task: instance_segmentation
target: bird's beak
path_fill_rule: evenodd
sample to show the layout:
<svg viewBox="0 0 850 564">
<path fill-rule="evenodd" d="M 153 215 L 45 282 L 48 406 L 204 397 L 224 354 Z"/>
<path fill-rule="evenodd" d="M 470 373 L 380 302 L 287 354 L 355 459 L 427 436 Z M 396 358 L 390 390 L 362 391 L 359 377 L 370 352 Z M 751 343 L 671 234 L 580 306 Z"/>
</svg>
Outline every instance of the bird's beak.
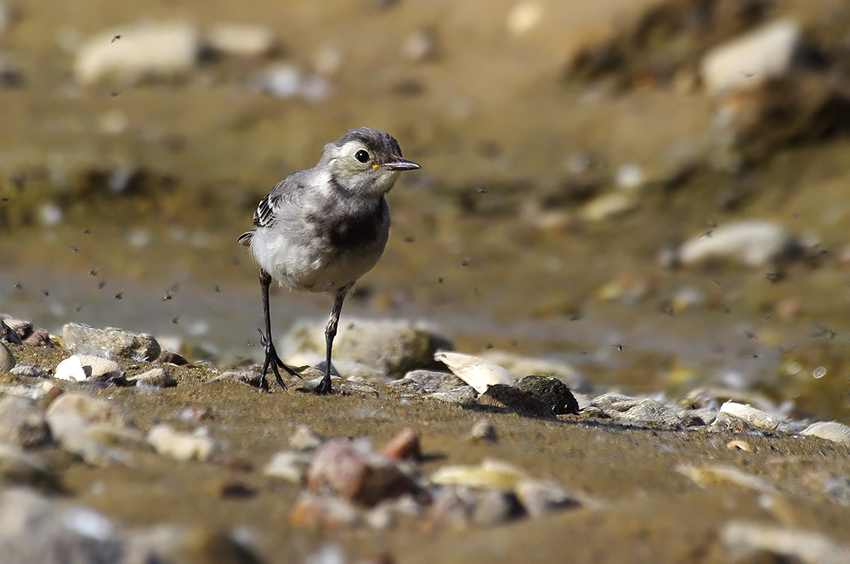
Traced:
<svg viewBox="0 0 850 564">
<path fill-rule="evenodd" d="M 415 170 L 421 168 L 419 164 L 403 159 L 399 159 L 393 162 L 385 163 L 382 165 L 385 169 L 393 171 L 398 171 Z"/>
</svg>

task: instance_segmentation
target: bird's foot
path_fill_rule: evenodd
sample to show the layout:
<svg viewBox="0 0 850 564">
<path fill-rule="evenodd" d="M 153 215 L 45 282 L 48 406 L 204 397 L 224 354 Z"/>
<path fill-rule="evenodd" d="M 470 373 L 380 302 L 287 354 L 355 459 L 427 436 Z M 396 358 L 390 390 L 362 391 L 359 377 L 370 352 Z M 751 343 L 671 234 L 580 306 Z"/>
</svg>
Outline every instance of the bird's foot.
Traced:
<svg viewBox="0 0 850 564">
<path fill-rule="evenodd" d="M 291 369 L 288 368 L 279 357 L 271 340 L 262 331 L 258 329 L 260 336 L 260 343 L 265 352 L 265 357 L 261 373 L 262 380 L 261 389 L 268 392 L 268 384 L 265 378 L 267 372 L 270 366 L 278 384 L 285 390 L 288 388 L 281 378 L 278 367 L 284 368 L 291 373 Z"/>
<path fill-rule="evenodd" d="M 330 394 L 333 393 L 332 384 L 331 379 L 329 374 L 326 374 L 319 384 L 315 389 L 315 393 L 322 395 Z"/>
</svg>

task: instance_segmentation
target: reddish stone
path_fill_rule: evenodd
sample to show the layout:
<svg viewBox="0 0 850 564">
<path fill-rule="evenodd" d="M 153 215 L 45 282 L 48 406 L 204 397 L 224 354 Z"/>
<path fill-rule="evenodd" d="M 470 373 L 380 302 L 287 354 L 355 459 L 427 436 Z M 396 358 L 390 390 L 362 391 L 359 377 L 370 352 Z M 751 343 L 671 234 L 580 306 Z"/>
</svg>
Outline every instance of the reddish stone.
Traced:
<svg viewBox="0 0 850 564">
<path fill-rule="evenodd" d="M 422 455 L 419 437 L 411 428 L 405 428 L 385 445 L 381 452 L 388 458 L 396 461 L 407 460 L 420 460 Z"/>
</svg>

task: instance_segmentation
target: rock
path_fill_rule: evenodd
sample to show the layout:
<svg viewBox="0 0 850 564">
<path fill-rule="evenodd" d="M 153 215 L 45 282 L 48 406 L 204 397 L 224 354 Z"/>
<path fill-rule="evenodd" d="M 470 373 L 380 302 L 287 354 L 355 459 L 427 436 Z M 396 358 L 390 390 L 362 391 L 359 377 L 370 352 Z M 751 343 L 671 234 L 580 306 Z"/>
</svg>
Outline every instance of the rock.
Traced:
<svg viewBox="0 0 850 564">
<path fill-rule="evenodd" d="M 261 388 L 264 379 L 258 370 L 235 370 L 227 371 L 214 378 L 212 381 L 230 381 L 248 385 L 255 388 Z"/>
<path fill-rule="evenodd" d="M 33 326 L 31 322 L 14 318 L 6 314 L 0 314 L 0 321 L 3 321 L 0 325 L 0 330 L 4 329 L 4 325 L 16 335 L 14 337 L 6 334 L 6 339 L 13 338 L 17 338 L 17 340 L 22 340 L 27 338 L 33 331 Z"/>
<path fill-rule="evenodd" d="M 443 363 L 457 376 L 476 390 L 479 394 L 483 394 L 491 386 L 497 384 L 512 386 L 519 380 L 512 372 L 494 363 L 479 357 L 459 353 L 442 351 L 434 354 L 435 360 Z"/>
<path fill-rule="evenodd" d="M 528 416 L 549 418 L 553 417 L 551 407 L 542 401 L 532 392 L 514 387 L 500 384 L 492 385 L 476 399 L 479 405 L 504 409 Z"/>
<path fill-rule="evenodd" d="M 311 462 L 311 456 L 301 452 L 287 451 L 283 451 L 275 454 L 271 461 L 267 464 L 263 471 L 264 475 L 282 479 L 297 485 L 303 485 L 306 483 L 307 471 Z"/>
<path fill-rule="evenodd" d="M 48 331 L 45 329 L 38 329 L 33 332 L 23 340 L 22 344 L 26 346 L 51 347 L 52 345 Z"/>
<path fill-rule="evenodd" d="M 6 346 L 2 343 L 0 343 L 0 373 L 10 371 L 16 365 L 14 357 Z"/>
<path fill-rule="evenodd" d="M 26 448 L 31 448 L 51 443 L 50 429 L 42 412 L 30 401 L 22 398 L 8 396 L 0 400 L 0 442 L 6 442 Z"/>
<path fill-rule="evenodd" d="M 801 30 L 797 22 L 787 19 L 782 19 L 767 24 L 751 31 L 742 36 L 718 45 L 706 52 L 701 61 L 699 72 L 708 93 L 714 95 L 738 88 L 755 86 L 771 78 L 781 76 L 788 72 L 800 45 Z"/>
<path fill-rule="evenodd" d="M 167 371 L 161 367 L 157 367 L 136 376 L 128 379 L 131 382 L 135 382 L 137 386 L 145 386 L 159 388 L 173 387 L 177 385 L 176 379 Z"/>
<path fill-rule="evenodd" d="M 63 345 L 73 352 L 105 357 L 115 357 L 131 359 L 139 361 L 153 361 L 160 355 L 160 347 L 156 340 L 150 335 L 131 332 L 115 328 L 98 329 L 84 324 L 70 323 L 63 326 Z"/>
<path fill-rule="evenodd" d="M 27 489 L 18 488 L 0 492 L 0 549 L 4 562 L 15 563 L 64 564 L 116 563 L 123 562 L 124 549 L 123 540 L 110 520 L 101 514 L 84 507 L 65 508 Z"/>
<path fill-rule="evenodd" d="M 401 47 L 401 53 L 404 57 L 412 62 L 421 62 L 434 59 L 437 55 L 439 50 L 438 45 L 438 38 L 436 30 L 432 28 L 421 28 L 408 35 Z"/>
<path fill-rule="evenodd" d="M 387 443 L 382 450 L 381 453 L 391 460 L 396 461 L 408 460 L 417 461 L 422 458 L 422 454 L 419 437 L 410 427 L 404 429 Z"/>
<path fill-rule="evenodd" d="M 718 484 L 731 484 L 766 494 L 777 494 L 776 488 L 766 480 L 757 476 L 744 472 L 735 467 L 718 464 L 708 465 L 699 467 L 687 464 L 681 464 L 676 467 L 676 471 L 692 480 L 696 484 L 703 488 Z"/>
<path fill-rule="evenodd" d="M 30 365 L 18 365 L 10 370 L 10 373 L 16 376 L 20 376 L 28 378 L 36 378 L 43 379 L 50 378 L 51 373 L 41 368 Z"/>
<path fill-rule="evenodd" d="M 509 492 L 496 490 L 485 490 L 478 493 L 475 503 L 472 509 L 471 520 L 476 525 L 488 527 L 498 525 L 509 521 L 522 515 L 524 511 L 513 492 Z"/>
<path fill-rule="evenodd" d="M 556 415 L 567 414 L 577 415 L 579 411 L 578 403 L 566 385 L 558 378 L 551 376 L 545 376 L 531 375 L 523 378 L 518 382 L 517 387 L 531 392 L 538 398 L 551 408 L 552 413 Z"/>
<path fill-rule="evenodd" d="M 636 398 L 614 393 L 607 393 L 596 397 L 592 400 L 590 405 L 599 408 L 603 413 L 617 420 L 627 422 L 634 422 L 644 425 L 655 425 L 667 427 L 676 427 L 682 423 L 682 411 L 677 407 L 664 404 L 648 398 Z"/>
<path fill-rule="evenodd" d="M 124 377 L 124 372 L 120 365 L 113 361 L 103 358 L 95 356 L 79 355 L 73 355 L 58 364 L 56 370 L 54 377 L 58 379 L 73 381 L 99 381 L 101 382 Z"/>
<path fill-rule="evenodd" d="M 525 472 L 510 464 L 497 460 L 485 459 L 479 466 L 457 465 L 443 466 L 431 475 L 430 481 L 434 484 L 441 485 L 496 489 L 504 491 L 514 491 L 519 483 L 530 478 Z"/>
<path fill-rule="evenodd" d="M 214 27 L 209 31 L 206 42 L 208 48 L 217 54 L 245 57 L 262 57 L 272 54 L 278 46 L 274 31 L 268 27 L 253 25 L 244 25 L 222 24 Z"/>
<path fill-rule="evenodd" d="M 125 560 L 120 561 L 128 564 L 178 564 L 259 564 L 260 560 L 247 548 L 229 534 L 199 526 L 156 525 L 150 528 L 137 531 L 128 539 Z"/>
<path fill-rule="evenodd" d="M 147 439 L 154 448 L 158 454 L 168 456 L 177 460 L 184 461 L 195 460 L 203 462 L 209 460 L 214 450 L 214 442 L 207 429 L 202 427 L 191 433 L 178 432 L 168 425 L 160 424 L 149 431 Z"/>
<path fill-rule="evenodd" d="M 16 446 L 0 442 L 0 485 L 7 487 L 11 485 L 24 485 L 48 489 L 58 489 L 56 478 L 46 461 L 41 456 L 26 453 Z"/>
<path fill-rule="evenodd" d="M 577 499 L 552 482 L 533 480 L 526 480 L 519 483 L 516 488 L 516 496 L 528 515 L 533 518 L 538 518 L 548 514 L 581 505 Z"/>
<path fill-rule="evenodd" d="M 773 431 L 777 429 L 782 421 L 766 412 L 755 408 L 748 405 L 730 401 L 726 401 L 721 407 L 715 424 L 722 424 L 723 422 L 720 416 L 722 414 L 740 419 L 744 421 L 753 428 L 763 431 Z"/>
<path fill-rule="evenodd" d="M 417 491 L 416 485 L 392 463 L 382 457 L 369 456 L 345 440 L 331 440 L 324 443 L 316 453 L 308 471 L 308 488 L 315 490 L 329 490 L 349 500 L 372 507 L 381 500 Z"/>
<path fill-rule="evenodd" d="M 304 493 L 296 501 L 290 515 L 290 524 L 295 527 L 300 528 L 328 530 L 336 530 L 354 527 L 361 523 L 361 518 L 359 510 L 347 500 L 331 497 L 319 496 L 309 493 Z"/>
<path fill-rule="evenodd" d="M 489 419 L 479 419 L 473 426 L 469 436 L 469 439 L 473 441 L 481 441 L 493 443 L 497 443 L 498 439 L 495 427 Z"/>
<path fill-rule="evenodd" d="M 731 521 L 722 526 L 720 537 L 727 550 L 734 554 L 742 552 L 746 553 L 761 552 L 777 557 L 783 562 L 799 562 L 803 564 L 842 564 L 850 562 L 850 547 L 841 545 L 818 533 L 784 526 L 737 521 Z"/>
<path fill-rule="evenodd" d="M 334 344 L 334 358 L 347 359 L 373 368 L 386 376 L 398 379 L 411 370 L 436 367 L 433 357 L 438 348 L 451 346 L 447 338 L 430 328 L 404 321 L 369 320 L 357 319 L 340 325 Z M 325 352 L 324 324 L 302 322 L 295 325 L 284 339 L 282 350 L 287 358 L 299 353 L 312 354 L 323 360 Z"/>
<path fill-rule="evenodd" d="M 329 98 L 333 86 L 326 76 L 306 74 L 296 66 L 289 63 L 271 65 L 251 79 L 251 85 L 254 90 L 266 93 L 281 99 L 288 99 L 299 97 L 310 103 L 321 103 Z"/>
<path fill-rule="evenodd" d="M 580 218 L 590 222 L 597 222 L 615 218 L 623 215 L 636 209 L 640 202 L 636 193 L 619 190 L 598 196 L 584 205 L 579 211 Z"/>
<path fill-rule="evenodd" d="M 296 430 L 289 438 L 289 444 L 291 448 L 300 451 L 311 451 L 317 449 L 324 441 L 323 437 L 305 425 L 302 424 L 297 426 Z"/>
<path fill-rule="evenodd" d="M 472 386 L 463 386 L 449 392 L 436 392 L 429 395 L 433 398 L 448 403 L 457 404 L 461 406 L 468 406 L 477 405 L 477 400 L 478 394 Z"/>
<path fill-rule="evenodd" d="M 497 350 L 490 350 L 479 355 L 483 358 L 506 369 L 516 375 L 521 376 L 534 375 L 553 376 L 559 379 L 572 390 L 586 392 L 590 390 L 590 384 L 575 368 L 565 362 L 523 356 Z"/>
<path fill-rule="evenodd" d="M 715 262 L 728 262 L 754 268 L 762 268 L 791 255 L 798 245 L 788 233 L 779 225 L 768 221 L 748 220 L 719 226 L 708 232 L 703 232 L 681 245 L 677 253 L 677 259 L 682 265 L 689 266 Z"/>
<path fill-rule="evenodd" d="M 106 424 L 115 427 L 126 427 L 131 425 L 131 421 L 120 408 L 107 400 L 74 393 L 66 393 L 58 397 L 49 407 L 46 413 L 49 424 L 51 417 L 63 415 L 71 415 L 79 417 L 87 424 L 98 423 Z"/>
<path fill-rule="evenodd" d="M 816 422 L 810 425 L 799 434 L 806 436 L 814 436 L 835 442 L 841 444 L 850 445 L 850 426 L 833 421 L 827 422 Z"/>
<path fill-rule="evenodd" d="M 162 364 L 166 363 L 171 364 L 178 366 L 183 366 L 189 364 L 187 359 L 183 356 L 178 353 L 166 350 L 161 350 L 160 355 L 157 357 L 156 362 Z"/>
<path fill-rule="evenodd" d="M 184 76 L 195 68 L 200 50 L 200 42 L 196 29 L 188 23 L 171 22 L 167 23 L 135 23 L 100 32 L 84 43 L 77 52 L 73 67 L 74 76 L 80 84 L 87 85 L 110 79 L 126 84 L 135 84 L 148 80 L 172 80 Z"/>
<path fill-rule="evenodd" d="M 524 1 L 516 4 L 511 8 L 507 16 L 505 24 L 507 29 L 512 36 L 520 36 L 528 32 L 538 25 L 543 15 L 543 8 L 540 3 L 532 1 Z"/>
<path fill-rule="evenodd" d="M 465 385 L 464 381 L 459 378 L 452 373 L 429 370 L 415 370 L 407 373 L 403 378 L 391 381 L 389 386 L 402 391 L 407 391 L 419 393 L 450 392 Z"/>
<path fill-rule="evenodd" d="M 468 525 L 471 519 L 471 515 L 474 502 L 469 495 L 462 495 L 463 491 L 453 487 L 445 487 L 438 491 L 429 511 L 430 520 L 438 526 L 457 529 L 462 528 Z"/>
</svg>

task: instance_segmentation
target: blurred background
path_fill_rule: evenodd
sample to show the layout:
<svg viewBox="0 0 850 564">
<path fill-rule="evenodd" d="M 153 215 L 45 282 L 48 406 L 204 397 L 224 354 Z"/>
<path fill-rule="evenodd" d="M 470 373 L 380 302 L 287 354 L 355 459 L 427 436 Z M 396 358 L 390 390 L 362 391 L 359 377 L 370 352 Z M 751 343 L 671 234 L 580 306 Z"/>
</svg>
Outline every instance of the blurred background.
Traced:
<svg viewBox="0 0 850 564">
<path fill-rule="evenodd" d="M 850 263 L 850 5 L 844 0 L 652 0 L 433 2 L 362 0 L 330 2 L 160 0 L 156 2 L 0 0 L 0 310 L 56 332 L 69 320 L 153 333 L 168 347 L 221 366 L 257 359 L 261 305 L 255 267 L 235 238 L 249 227 L 258 200 L 283 176 L 315 164 L 324 145 L 351 128 L 366 125 L 390 132 L 423 171 L 403 176 L 389 196 L 394 222 L 387 253 L 374 271 L 362 279 L 343 315 L 416 319 L 435 323 L 466 353 L 492 348 L 570 361 L 594 384 L 673 393 L 705 385 L 784 405 L 792 413 L 848 420 Z M 297 318 L 327 316 L 330 297 L 275 291 L 272 320 L 278 336 Z"/>
</svg>

